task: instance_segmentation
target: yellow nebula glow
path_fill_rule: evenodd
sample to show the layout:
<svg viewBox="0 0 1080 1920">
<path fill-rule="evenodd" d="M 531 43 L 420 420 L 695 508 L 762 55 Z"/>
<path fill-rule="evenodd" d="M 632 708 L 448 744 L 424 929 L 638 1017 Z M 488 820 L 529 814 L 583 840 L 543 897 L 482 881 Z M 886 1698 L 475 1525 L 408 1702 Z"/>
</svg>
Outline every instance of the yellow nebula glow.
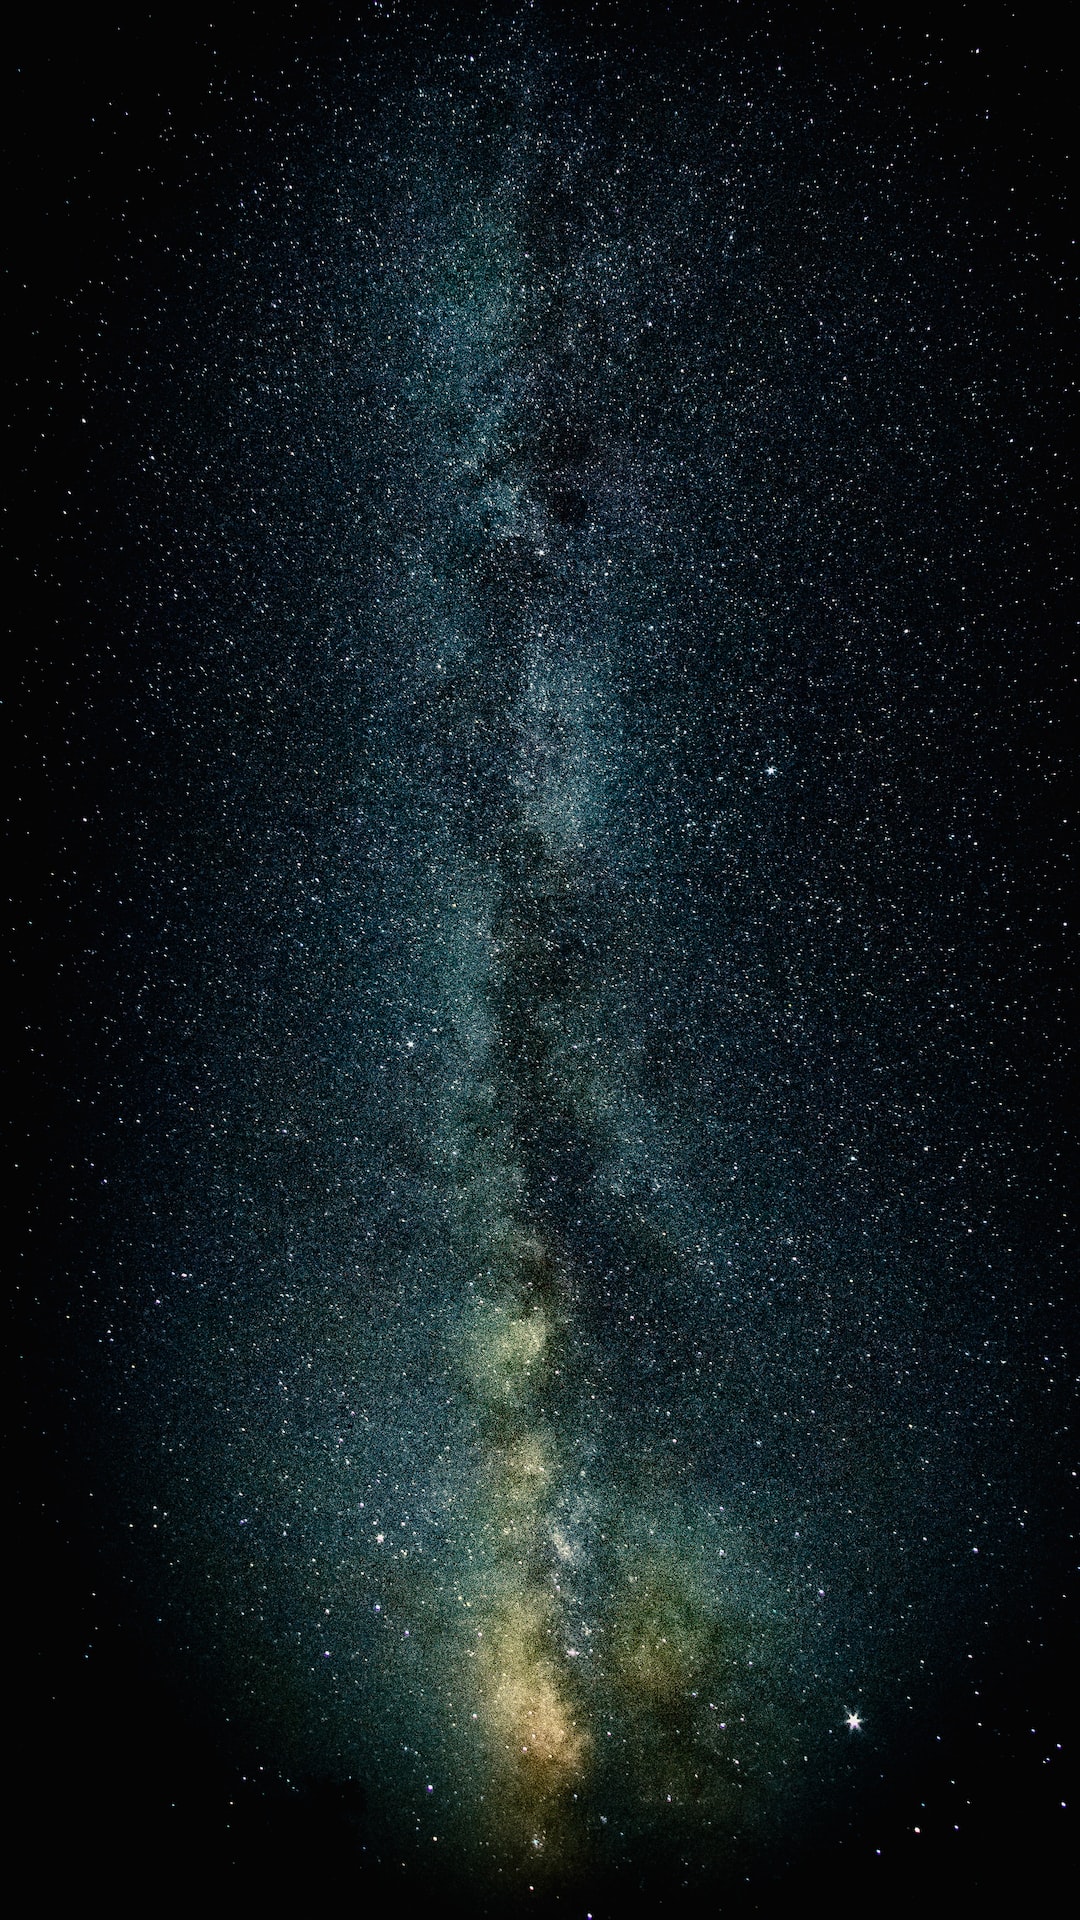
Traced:
<svg viewBox="0 0 1080 1920">
<path fill-rule="evenodd" d="M 487 1308 L 480 1317 L 472 1336 L 469 1372 L 476 1388 L 485 1398 L 495 1403 L 516 1400 L 529 1386 L 530 1380 L 542 1359 L 550 1336 L 550 1323 L 542 1309 L 525 1314 L 496 1306 Z"/>
<path fill-rule="evenodd" d="M 551 1479 L 552 1468 L 548 1450 L 540 1436 L 535 1433 L 526 1433 L 519 1436 L 506 1450 L 499 1464 L 503 1493 L 507 1499 L 517 1505 L 532 1503 L 541 1498 Z"/>
<path fill-rule="evenodd" d="M 480 1652 L 480 1677 L 485 1717 L 504 1769 L 515 1775 L 530 1799 L 542 1800 L 553 1796 L 581 1772 L 588 1746 L 587 1738 L 576 1725 L 556 1659 L 552 1653 L 550 1609 L 539 1595 L 527 1593 L 506 1598 L 486 1626 Z"/>
<path fill-rule="evenodd" d="M 551 1586 L 551 1502 L 560 1467 L 554 1432 L 541 1405 L 544 1385 L 566 1332 L 563 1276 L 556 1255 L 543 1238 L 515 1227 L 498 1235 L 483 1270 L 488 1294 L 468 1318 L 459 1351 L 472 1392 L 481 1405 L 483 1449 L 475 1541 L 481 1566 L 469 1609 L 468 1671 L 473 1713 L 483 1752 L 482 1845 L 532 1880 L 542 1853 L 546 1878 L 567 1872 L 584 1841 L 576 1800 L 591 1745 L 574 1712 L 578 1689 L 558 1631 L 561 1604 Z"/>
</svg>

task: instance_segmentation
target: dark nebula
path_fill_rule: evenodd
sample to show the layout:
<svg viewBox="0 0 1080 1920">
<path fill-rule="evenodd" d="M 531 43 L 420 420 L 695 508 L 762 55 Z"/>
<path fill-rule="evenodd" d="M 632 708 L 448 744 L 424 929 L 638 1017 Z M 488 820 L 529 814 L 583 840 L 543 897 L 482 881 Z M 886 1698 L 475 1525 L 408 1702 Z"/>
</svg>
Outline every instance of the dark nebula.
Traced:
<svg viewBox="0 0 1080 1920">
<path fill-rule="evenodd" d="M 41 1898 L 207 1899 L 392 1913 L 422 1896 L 444 1913 L 786 1912 L 808 1896 L 891 1909 L 1050 1886 L 1067 1821 L 1064 1574 L 1073 1533 L 1065 1116 L 1067 305 L 1061 54 L 1029 20 L 767 8 L 363 7 L 25 29 L 15 121 L 15 729 L 25 1083 L 13 1101 L 30 1223 L 17 1280 L 27 1408 L 16 1590 L 26 1614 L 28 1715 L 16 1739 Z"/>
</svg>

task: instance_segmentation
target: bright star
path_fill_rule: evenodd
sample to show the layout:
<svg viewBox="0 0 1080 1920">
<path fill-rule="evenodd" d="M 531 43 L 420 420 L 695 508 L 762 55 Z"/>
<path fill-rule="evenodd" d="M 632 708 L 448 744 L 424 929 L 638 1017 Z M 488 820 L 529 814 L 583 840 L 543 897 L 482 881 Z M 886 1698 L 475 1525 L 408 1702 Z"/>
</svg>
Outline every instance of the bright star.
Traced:
<svg viewBox="0 0 1080 1920">
<path fill-rule="evenodd" d="M 857 1711 L 853 1712 L 845 1708 L 845 1720 L 848 1730 L 853 1733 L 862 1730 L 863 1723 L 861 1715 Z"/>
</svg>

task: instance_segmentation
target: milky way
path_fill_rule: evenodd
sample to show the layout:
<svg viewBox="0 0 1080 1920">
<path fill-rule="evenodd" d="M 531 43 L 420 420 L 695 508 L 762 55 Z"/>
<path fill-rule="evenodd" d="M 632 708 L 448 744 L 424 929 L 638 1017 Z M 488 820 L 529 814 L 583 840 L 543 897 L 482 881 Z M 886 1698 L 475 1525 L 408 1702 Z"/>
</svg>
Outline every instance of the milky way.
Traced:
<svg viewBox="0 0 1080 1920">
<path fill-rule="evenodd" d="M 153 1822 L 241 1862 L 315 1856 L 358 1889 L 419 1882 L 479 1913 L 528 1900 L 582 1915 L 791 1887 L 814 1855 L 913 1874 L 934 1743 L 974 1739 L 982 1690 L 1005 1686 L 1007 1643 L 1040 1643 L 1060 1548 L 1062 1357 L 1052 1189 L 1058 881 L 1047 850 L 1055 773 L 1050 266 L 1004 240 L 919 96 L 923 56 L 824 39 L 590 28 L 527 8 L 496 17 L 372 19 L 299 48 L 295 81 L 229 87 L 143 226 L 88 352 L 73 578 L 87 579 L 87 723 L 59 841 L 83 903 L 59 937 L 79 981 L 51 1021 L 76 1036 L 59 1105 L 83 1186 L 55 1263 L 67 1315 L 48 1392 L 79 1409 L 65 1485 L 95 1585 L 78 1619 L 109 1615 L 223 1779 L 220 1811 L 163 1764 Z M 933 1774 L 936 1863 L 965 1795 Z"/>
</svg>

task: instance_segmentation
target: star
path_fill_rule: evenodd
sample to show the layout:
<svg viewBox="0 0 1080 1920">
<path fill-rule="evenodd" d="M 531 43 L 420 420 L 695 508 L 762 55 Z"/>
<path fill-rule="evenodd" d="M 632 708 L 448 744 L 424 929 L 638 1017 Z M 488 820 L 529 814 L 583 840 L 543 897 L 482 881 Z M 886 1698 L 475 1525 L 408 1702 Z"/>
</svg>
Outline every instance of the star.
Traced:
<svg viewBox="0 0 1080 1920">
<path fill-rule="evenodd" d="M 845 1723 L 850 1733 L 861 1732 L 863 1725 L 863 1721 L 861 1716 L 858 1711 L 851 1711 L 845 1708 Z"/>
</svg>

